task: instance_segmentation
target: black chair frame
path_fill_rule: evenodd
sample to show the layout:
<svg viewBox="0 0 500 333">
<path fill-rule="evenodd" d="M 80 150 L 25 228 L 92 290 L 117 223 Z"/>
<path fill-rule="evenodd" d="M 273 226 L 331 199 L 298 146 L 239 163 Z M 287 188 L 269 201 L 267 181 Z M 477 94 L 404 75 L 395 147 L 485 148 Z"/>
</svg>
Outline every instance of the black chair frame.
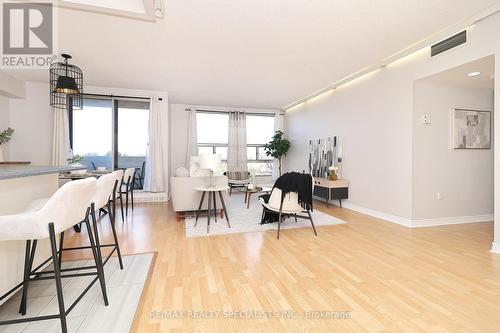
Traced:
<svg viewBox="0 0 500 333">
<path fill-rule="evenodd" d="M 127 180 L 122 182 L 122 183 L 119 187 L 119 197 L 118 197 L 113 200 L 120 199 L 120 203 L 121 211 L 122 223 L 124 220 L 123 200 L 122 196 L 125 195 L 126 199 L 125 210 L 125 216 L 128 216 L 128 212 L 129 194 L 130 192 L 131 201 L 131 205 L 132 213 L 134 210 L 134 197 L 133 180 L 135 176 L 135 171 L 134 174 L 127 179 Z M 121 190 L 122 186 L 121 185 L 125 185 L 125 191 Z"/>
<path fill-rule="evenodd" d="M 285 195 L 282 195 L 280 205 L 279 211 L 275 211 L 267 208 L 268 207 L 263 206 L 263 210 L 261 220 L 262 221 L 266 212 L 278 213 L 278 220 L 277 239 L 279 240 L 281 225 L 282 222 L 286 219 L 292 217 L 294 217 L 296 223 L 298 218 L 303 219 L 310 220 L 313 230 L 315 236 L 317 236 L 317 232 L 310 212 L 310 209 L 304 209 L 303 213 L 304 212 L 307 213 L 307 216 L 296 213 L 293 214 L 285 213 L 282 211 Z"/>
</svg>

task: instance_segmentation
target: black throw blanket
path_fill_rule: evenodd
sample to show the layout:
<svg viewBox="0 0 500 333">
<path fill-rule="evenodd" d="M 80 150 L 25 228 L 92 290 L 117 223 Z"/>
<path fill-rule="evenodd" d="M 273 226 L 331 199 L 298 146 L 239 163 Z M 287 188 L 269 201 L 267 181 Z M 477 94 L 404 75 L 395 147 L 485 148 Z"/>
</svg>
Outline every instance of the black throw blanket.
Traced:
<svg viewBox="0 0 500 333">
<path fill-rule="evenodd" d="M 273 188 L 277 188 L 281 190 L 283 198 L 288 192 L 298 192 L 298 197 L 299 203 L 304 209 L 313 210 L 312 195 L 312 183 L 313 179 L 310 174 L 294 172 L 289 172 L 279 177 L 276 181 Z"/>
</svg>

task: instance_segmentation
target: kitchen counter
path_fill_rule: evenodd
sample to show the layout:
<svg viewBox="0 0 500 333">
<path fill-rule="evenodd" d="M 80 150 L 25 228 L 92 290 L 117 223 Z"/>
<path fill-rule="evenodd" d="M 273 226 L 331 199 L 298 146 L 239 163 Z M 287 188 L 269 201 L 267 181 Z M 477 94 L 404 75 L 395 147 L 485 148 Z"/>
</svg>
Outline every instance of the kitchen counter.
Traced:
<svg viewBox="0 0 500 333">
<path fill-rule="evenodd" d="M 64 166 L 60 167 L 48 166 L 24 165 L 0 165 L 0 180 L 18 178 L 51 174 L 66 172 L 85 169 L 85 166 Z"/>
</svg>

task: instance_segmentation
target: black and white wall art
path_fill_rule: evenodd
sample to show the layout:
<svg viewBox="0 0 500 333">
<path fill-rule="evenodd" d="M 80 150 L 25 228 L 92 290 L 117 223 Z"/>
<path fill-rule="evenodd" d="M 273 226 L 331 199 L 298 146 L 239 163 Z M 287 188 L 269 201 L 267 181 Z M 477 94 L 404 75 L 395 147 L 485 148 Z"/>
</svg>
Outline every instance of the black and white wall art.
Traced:
<svg viewBox="0 0 500 333">
<path fill-rule="evenodd" d="M 313 177 L 319 177 L 326 178 L 330 175 L 329 167 L 334 166 L 338 167 L 341 172 L 342 156 L 342 139 L 338 136 L 334 136 L 332 137 L 324 138 L 320 139 L 310 140 L 309 145 L 309 170 Z"/>
<path fill-rule="evenodd" d="M 453 149 L 491 149 L 491 112 L 485 111 L 462 109 L 452 109 L 451 144 Z"/>
</svg>

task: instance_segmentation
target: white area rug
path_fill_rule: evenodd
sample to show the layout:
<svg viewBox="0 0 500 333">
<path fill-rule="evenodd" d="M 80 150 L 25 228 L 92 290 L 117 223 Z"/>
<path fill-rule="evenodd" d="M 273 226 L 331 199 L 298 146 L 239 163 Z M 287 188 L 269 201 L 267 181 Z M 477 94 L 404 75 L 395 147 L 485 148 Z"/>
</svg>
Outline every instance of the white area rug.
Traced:
<svg viewBox="0 0 500 333">
<path fill-rule="evenodd" d="M 186 237 L 201 237 L 237 233 L 258 232 L 277 229 L 278 225 L 277 223 L 260 224 L 262 211 L 262 207 L 258 200 L 259 195 L 253 194 L 251 198 L 250 208 L 247 210 L 243 194 L 234 194 L 226 201 L 231 228 L 229 228 L 226 219 L 220 219 L 220 213 L 215 224 L 214 216 L 211 217 L 210 226 L 210 231 L 207 235 L 207 220 L 206 216 L 201 216 L 198 220 L 197 226 L 194 227 L 195 220 L 194 216 L 185 218 L 185 231 Z M 347 223 L 339 219 L 316 210 L 312 212 L 313 221 L 316 227 L 342 224 Z M 313 233 L 310 220 L 300 219 L 296 223 L 293 218 L 289 218 L 281 224 L 281 229 L 300 228 L 310 228 Z"/>
<path fill-rule="evenodd" d="M 120 270 L 117 257 L 111 257 L 105 266 L 105 276 L 109 305 L 105 306 L 103 301 L 99 282 L 97 281 L 68 315 L 67 320 L 68 332 L 88 333 L 105 332 L 129 332 L 139 302 L 152 260 L 153 254 L 149 253 L 140 255 L 122 256 L 124 269 Z M 26 317 L 31 316 L 50 315 L 59 313 L 54 280 L 31 281 L 28 290 L 28 305 Z M 61 332 L 60 319 L 55 319 L 14 325 L 0 326 L 0 332 L 35 332 L 40 333 Z M 95 276 L 90 277 L 78 277 L 62 279 L 65 305 L 67 309 Z M 0 307 L 0 320 L 7 320 L 22 317 L 18 314 L 21 293 L 19 292 Z M 93 260 L 62 262 L 62 268 L 67 268 L 94 264 Z"/>
</svg>

